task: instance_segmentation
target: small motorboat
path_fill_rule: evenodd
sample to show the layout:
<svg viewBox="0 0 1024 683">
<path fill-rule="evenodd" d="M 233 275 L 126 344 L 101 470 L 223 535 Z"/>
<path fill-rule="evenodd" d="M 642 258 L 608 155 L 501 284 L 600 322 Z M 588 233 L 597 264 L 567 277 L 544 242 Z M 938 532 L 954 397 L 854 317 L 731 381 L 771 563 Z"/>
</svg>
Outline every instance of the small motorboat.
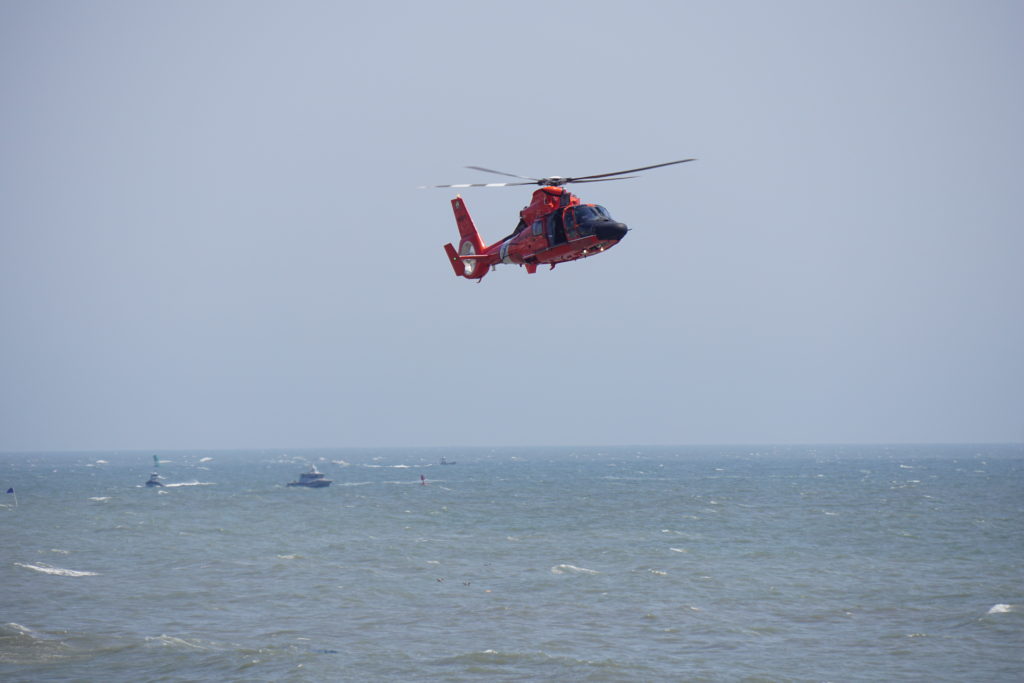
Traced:
<svg viewBox="0 0 1024 683">
<path fill-rule="evenodd" d="M 144 484 L 148 487 L 161 487 L 165 486 L 159 481 L 159 475 L 155 472 L 150 475 L 149 481 L 148 479 Z"/>
<path fill-rule="evenodd" d="M 320 472 L 316 469 L 315 465 L 311 465 L 309 472 L 301 473 L 298 481 L 290 482 L 286 486 L 301 486 L 314 488 L 327 487 L 332 483 L 332 480 L 326 479 L 324 474 Z"/>
</svg>

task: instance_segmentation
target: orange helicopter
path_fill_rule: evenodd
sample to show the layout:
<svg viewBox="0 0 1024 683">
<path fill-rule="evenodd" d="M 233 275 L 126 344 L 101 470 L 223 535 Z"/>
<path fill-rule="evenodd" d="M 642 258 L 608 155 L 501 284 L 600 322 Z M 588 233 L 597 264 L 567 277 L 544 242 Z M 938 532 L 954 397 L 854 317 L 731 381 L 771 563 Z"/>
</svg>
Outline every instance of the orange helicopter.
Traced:
<svg viewBox="0 0 1024 683">
<path fill-rule="evenodd" d="M 625 224 L 615 221 L 604 207 L 594 204 L 582 204 L 578 198 L 562 187 L 567 184 L 609 181 L 637 177 L 623 175 L 695 160 L 690 158 L 616 172 L 574 177 L 553 176 L 537 179 L 475 166 L 466 168 L 520 179 L 527 182 L 514 182 L 438 185 L 431 187 L 442 188 L 492 187 L 539 185 L 540 189 L 534 191 L 531 203 L 520 212 L 520 220 L 513 233 L 488 246 L 483 242 L 461 197 L 457 195 L 452 204 L 460 235 L 458 251 L 450 242 L 444 248 L 457 276 L 480 280 L 499 263 L 524 265 L 528 273 L 535 273 L 539 264 L 549 264 L 552 269 L 559 263 L 585 258 L 605 251 L 621 241 L 628 229 Z"/>
</svg>

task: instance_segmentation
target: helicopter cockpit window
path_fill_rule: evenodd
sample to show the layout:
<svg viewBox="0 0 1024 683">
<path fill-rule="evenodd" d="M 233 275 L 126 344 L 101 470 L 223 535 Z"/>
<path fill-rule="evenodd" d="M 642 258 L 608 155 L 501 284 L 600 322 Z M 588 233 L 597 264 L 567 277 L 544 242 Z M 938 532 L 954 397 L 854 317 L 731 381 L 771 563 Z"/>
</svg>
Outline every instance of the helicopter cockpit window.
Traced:
<svg viewBox="0 0 1024 683">
<path fill-rule="evenodd" d="M 580 205 L 565 211 L 564 218 L 566 233 L 570 240 L 595 234 L 596 228 L 594 224 L 598 222 L 611 220 L 610 214 L 604 207 L 597 205 Z"/>
<path fill-rule="evenodd" d="M 603 206 L 597 205 L 582 205 L 575 208 L 576 217 L 579 222 L 587 222 L 605 220 L 611 220 L 610 214 Z"/>
<path fill-rule="evenodd" d="M 544 220 L 536 220 L 532 225 L 532 234 L 535 236 L 539 236 L 543 234 L 544 230 Z"/>
</svg>

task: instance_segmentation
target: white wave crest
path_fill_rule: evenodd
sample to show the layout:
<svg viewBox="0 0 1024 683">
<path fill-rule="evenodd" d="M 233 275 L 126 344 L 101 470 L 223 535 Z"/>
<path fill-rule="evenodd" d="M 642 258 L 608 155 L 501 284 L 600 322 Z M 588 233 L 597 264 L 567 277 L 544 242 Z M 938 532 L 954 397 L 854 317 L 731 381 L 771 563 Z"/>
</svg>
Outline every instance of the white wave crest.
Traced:
<svg viewBox="0 0 1024 683">
<path fill-rule="evenodd" d="M 579 567 L 569 564 L 559 564 L 551 568 L 551 573 L 556 575 L 567 574 L 598 574 L 598 571 Z"/>
<path fill-rule="evenodd" d="M 96 497 L 90 497 L 89 500 L 99 502 L 103 502 L 111 499 L 111 497 L 107 496 L 100 496 Z"/>
<path fill-rule="evenodd" d="M 24 635 L 34 636 L 37 634 L 33 630 L 27 627 L 17 623 L 13 622 L 9 622 L 4 625 L 8 629 Z"/>
<path fill-rule="evenodd" d="M 206 486 L 215 485 L 211 482 L 205 482 L 194 481 L 190 482 L 169 483 L 164 485 L 165 488 L 171 488 L 191 486 Z"/>
<path fill-rule="evenodd" d="M 165 633 L 157 637 L 146 637 L 145 640 L 148 643 L 155 643 L 163 646 L 202 650 L 207 650 L 210 648 L 195 639 L 188 640 L 174 636 L 170 636 Z"/>
<path fill-rule="evenodd" d="M 53 575 L 73 577 L 92 576 L 99 575 L 95 572 L 80 571 L 55 567 L 43 564 L 37 565 L 14 562 L 15 565 L 43 573 Z"/>
<path fill-rule="evenodd" d="M 1017 611 L 1017 606 L 1009 604 L 1004 604 L 1000 603 L 993 606 L 988 610 L 987 614 L 991 615 L 992 614 L 1007 613 Z"/>
</svg>

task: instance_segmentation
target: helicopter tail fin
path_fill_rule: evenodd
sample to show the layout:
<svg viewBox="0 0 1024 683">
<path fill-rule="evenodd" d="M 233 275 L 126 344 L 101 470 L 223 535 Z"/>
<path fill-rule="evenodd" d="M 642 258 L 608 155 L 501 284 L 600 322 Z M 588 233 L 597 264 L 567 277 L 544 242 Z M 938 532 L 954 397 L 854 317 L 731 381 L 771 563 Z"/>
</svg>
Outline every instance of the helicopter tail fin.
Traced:
<svg viewBox="0 0 1024 683">
<path fill-rule="evenodd" d="M 456 275 L 472 279 L 481 279 L 488 271 L 490 266 L 489 259 L 483 257 L 486 248 L 460 195 L 451 201 L 460 235 L 459 247 L 457 251 L 451 243 L 445 245 L 445 250 L 452 265 Z"/>
</svg>

